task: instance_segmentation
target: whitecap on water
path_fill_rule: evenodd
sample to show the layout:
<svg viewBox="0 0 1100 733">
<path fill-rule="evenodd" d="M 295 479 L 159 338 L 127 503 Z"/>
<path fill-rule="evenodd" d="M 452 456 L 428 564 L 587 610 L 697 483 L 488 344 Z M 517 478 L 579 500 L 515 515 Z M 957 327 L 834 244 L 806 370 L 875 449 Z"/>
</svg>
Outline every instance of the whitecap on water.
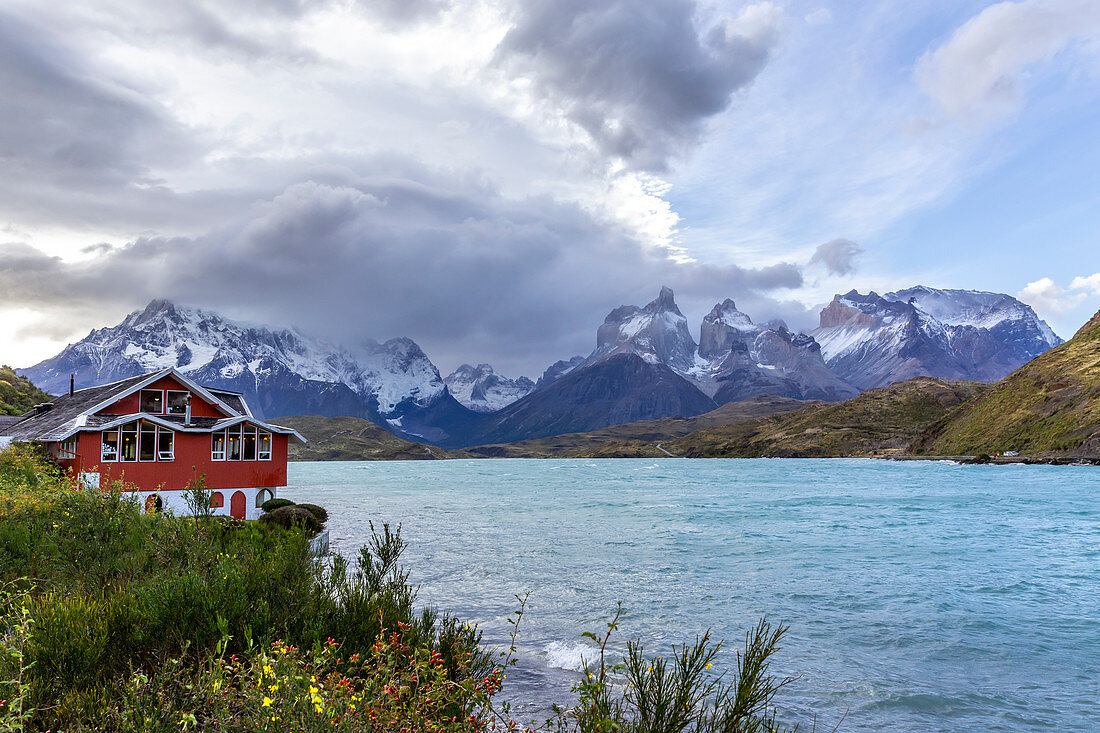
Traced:
<svg viewBox="0 0 1100 733">
<path fill-rule="evenodd" d="M 548 666 L 571 671 L 581 671 L 586 660 L 590 664 L 598 663 L 599 650 L 590 645 L 577 642 L 561 642 L 555 641 L 545 647 L 546 659 Z"/>
</svg>

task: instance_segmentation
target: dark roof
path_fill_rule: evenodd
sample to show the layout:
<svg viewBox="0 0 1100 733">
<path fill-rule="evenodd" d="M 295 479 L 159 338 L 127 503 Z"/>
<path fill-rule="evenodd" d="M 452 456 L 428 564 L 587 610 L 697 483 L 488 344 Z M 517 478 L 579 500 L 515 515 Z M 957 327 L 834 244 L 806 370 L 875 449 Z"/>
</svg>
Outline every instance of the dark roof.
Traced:
<svg viewBox="0 0 1100 733">
<path fill-rule="evenodd" d="M 248 414 L 243 397 L 241 393 L 222 390 L 218 389 L 207 388 L 205 389 L 220 400 L 228 407 L 238 414 L 243 416 Z"/>
<path fill-rule="evenodd" d="M 64 394 L 52 400 L 52 408 L 43 411 L 42 404 L 18 422 L 12 425 L 0 428 L 0 434 L 19 440 L 57 440 L 71 432 L 78 418 L 95 406 L 109 399 L 114 395 L 123 393 L 145 380 L 151 375 L 145 374 L 109 384 L 78 390 L 71 394 Z"/>
<path fill-rule="evenodd" d="M 0 415 L 0 431 L 1 431 L 8 426 L 22 419 L 22 416 L 18 416 Z"/>
<path fill-rule="evenodd" d="M 51 403 L 43 403 L 24 415 L 5 423 L 0 423 L 0 436 L 23 441 L 57 441 L 83 429 L 94 430 L 104 425 L 130 417 L 130 415 L 91 414 L 93 409 L 104 403 L 108 403 L 124 395 L 152 377 L 169 372 L 165 371 L 141 375 L 109 384 L 84 389 L 55 398 Z M 185 431 L 204 431 L 213 429 L 222 423 L 232 423 L 243 418 L 274 431 L 290 435 L 304 443 L 303 438 L 293 429 L 267 423 L 249 416 L 241 393 L 207 389 L 210 393 L 232 411 L 237 411 L 235 416 L 210 418 L 206 417 L 194 417 L 185 425 L 183 415 L 149 415 L 144 417 L 178 425 Z M 145 415 L 137 413 L 134 418 Z"/>
</svg>

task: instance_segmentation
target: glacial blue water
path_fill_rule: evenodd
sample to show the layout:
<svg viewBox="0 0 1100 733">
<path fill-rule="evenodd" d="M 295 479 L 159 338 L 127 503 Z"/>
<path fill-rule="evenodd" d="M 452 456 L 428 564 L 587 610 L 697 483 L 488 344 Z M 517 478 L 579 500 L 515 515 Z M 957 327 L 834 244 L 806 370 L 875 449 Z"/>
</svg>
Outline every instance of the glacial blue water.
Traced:
<svg viewBox="0 0 1100 733">
<path fill-rule="evenodd" d="M 582 656 L 591 651 L 581 632 L 601 630 L 621 599 L 626 610 L 614 648 L 636 637 L 652 652 L 663 652 L 709 629 L 723 644 L 719 667 L 730 668 L 746 631 L 762 616 L 791 625 L 774 671 L 799 677 L 779 698 L 783 719 L 828 731 L 846 714 L 841 730 L 941 731 L 1100 730 L 1100 469 L 1091 467 L 987 466 L 860 460 L 511 460 L 291 464 L 287 497 L 328 507 L 334 548 L 351 557 L 369 534 L 368 521 L 400 523 L 409 546 L 406 560 L 423 601 L 479 623 L 492 643 L 505 643 L 514 594 L 531 593 L 519 640 L 519 666 L 509 675 L 504 694 L 531 720 L 541 721 L 550 702 L 566 703 Z"/>
</svg>

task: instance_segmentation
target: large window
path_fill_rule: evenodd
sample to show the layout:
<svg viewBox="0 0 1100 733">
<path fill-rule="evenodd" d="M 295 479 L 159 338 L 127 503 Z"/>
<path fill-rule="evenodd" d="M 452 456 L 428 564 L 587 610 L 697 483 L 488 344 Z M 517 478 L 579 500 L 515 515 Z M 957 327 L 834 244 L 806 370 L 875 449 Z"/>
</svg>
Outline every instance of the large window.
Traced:
<svg viewBox="0 0 1100 733">
<path fill-rule="evenodd" d="M 228 460 L 241 460 L 241 437 L 242 429 L 240 424 L 229 428 L 227 428 Z"/>
<path fill-rule="evenodd" d="M 106 462 L 116 462 L 119 458 L 119 430 L 115 429 L 102 432 L 102 440 L 101 461 Z"/>
<path fill-rule="evenodd" d="M 175 414 L 182 415 L 186 414 L 186 409 L 190 392 L 184 391 L 177 391 L 167 390 L 166 410 L 167 414 Z"/>
<path fill-rule="evenodd" d="M 254 425 L 242 424 L 212 433 L 211 442 L 211 458 L 216 461 L 225 460 L 241 461 L 272 460 L 272 434 Z"/>
<path fill-rule="evenodd" d="M 77 458 L 78 440 L 77 436 L 72 436 L 59 444 L 58 457 L 59 460 L 71 460 Z"/>
<path fill-rule="evenodd" d="M 137 460 L 138 451 L 137 449 L 138 433 L 136 421 L 122 426 L 119 431 L 121 443 L 120 452 L 120 460 L 126 462 L 132 462 Z"/>
<path fill-rule="evenodd" d="M 174 460 L 174 431 L 159 426 L 158 431 L 158 460 L 165 461 L 169 461 Z"/>
<path fill-rule="evenodd" d="M 143 423 L 140 430 L 139 457 L 140 461 L 156 461 L 157 436 L 157 426 L 150 423 Z"/>
<path fill-rule="evenodd" d="M 120 428 L 102 431 L 101 461 L 106 462 L 121 461 L 125 462 L 144 461 L 174 461 L 174 431 L 148 423 L 131 422 L 123 425 Z"/>
<path fill-rule="evenodd" d="M 164 411 L 164 392 L 160 390 L 142 389 L 140 393 L 139 403 L 141 412 L 153 414 L 162 414 Z"/>
<path fill-rule="evenodd" d="M 226 440 L 224 431 L 220 431 L 212 433 L 211 454 L 211 459 L 217 461 L 224 461 L 226 458 Z"/>
<path fill-rule="evenodd" d="M 256 427 L 251 425 L 245 425 L 243 431 L 243 451 L 242 460 L 255 460 L 257 444 L 256 439 Z"/>
</svg>

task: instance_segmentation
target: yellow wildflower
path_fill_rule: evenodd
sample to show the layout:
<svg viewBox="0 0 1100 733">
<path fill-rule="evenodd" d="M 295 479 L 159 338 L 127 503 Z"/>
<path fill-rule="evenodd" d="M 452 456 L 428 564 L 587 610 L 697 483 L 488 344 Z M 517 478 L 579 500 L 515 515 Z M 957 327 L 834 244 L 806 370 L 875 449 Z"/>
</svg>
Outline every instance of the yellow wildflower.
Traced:
<svg viewBox="0 0 1100 733">
<path fill-rule="evenodd" d="M 270 697 L 265 696 L 262 703 L 262 707 L 269 707 L 272 705 L 273 701 Z"/>
</svg>

